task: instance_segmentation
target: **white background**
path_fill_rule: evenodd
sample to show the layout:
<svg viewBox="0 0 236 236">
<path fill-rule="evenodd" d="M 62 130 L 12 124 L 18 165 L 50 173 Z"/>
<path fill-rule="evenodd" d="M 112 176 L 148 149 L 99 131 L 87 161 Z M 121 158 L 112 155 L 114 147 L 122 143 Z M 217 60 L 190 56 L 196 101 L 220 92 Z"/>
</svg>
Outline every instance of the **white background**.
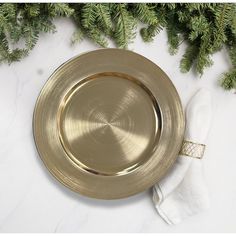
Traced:
<svg viewBox="0 0 236 236">
<path fill-rule="evenodd" d="M 152 203 L 150 190 L 127 199 L 108 201 L 90 199 L 72 192 L 61 185 L 49 174 L 39 158 L 35 148 L 32 132 L 32 115 L 36 99 L 42 87 L 52 72 L 61 64 L 70 58 L 80 53 L 98 48 L 88 40 L 74 46 L 70 46 L 70 38 L 75 28 L 73 24 L 67 20 L 56 20 L 57 34 L 42 35 L 36 47 L 27 58 L 10 66 L 6 65 L 0 65 L 0 232 L 169 232 L 236 232 L 236 157 L 235 153 L 236 141 L 236 95 L 231 92 L 225 92 L 218 84 L 220 75 L 230 67 L 229 59 L 225 51 L 215 54 L 213 58 L 215 62 L 214 66 L 206 70 L 201 79 L 195 73 L 181 74 L 179 70 L 179 61 L 186 45 L 181 45 L 179 53 L 175 56 L 170 56 L 168 52 L 166 32 L 162 31 L 151 44 L 143 43 L 139 35 L 129 48 L 157 63 L 168 75 L 175 85 L 185 106 L 188 100 L 200 87 L 207 87 L 212 93 L 214 104 L 214 115 L 204 160 L 205 175 L 211 197 L 211 209 L 189 218 L 177 226 L 169 226 L 159 217 Z"/>
</svg>

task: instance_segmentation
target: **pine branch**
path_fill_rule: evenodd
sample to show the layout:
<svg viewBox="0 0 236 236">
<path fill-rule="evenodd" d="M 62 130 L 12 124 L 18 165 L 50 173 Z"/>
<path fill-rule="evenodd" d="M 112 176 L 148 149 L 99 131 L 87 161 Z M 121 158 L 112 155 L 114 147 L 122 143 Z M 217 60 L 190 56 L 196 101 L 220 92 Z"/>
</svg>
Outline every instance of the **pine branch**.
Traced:
<svg viewBox="0 0 236 236">
<path fill-rule="evenodd" d="M 225 89 L 227 90 L 236 89 L 236 68 L 233 69 L 228 72 L 223 74 L 221 81 L 221 86 Z"/>
<path fill-rule="evenodd" d="M 128 44 L 131 43 L 135 36 L 136 32 L 134 31 L 136 27 L 136 21 L 127 10 L 126 8 L 126 4 L 113 4 L 113 10 L 115 27 L 113 35 L 114 37 L 114 39 L 118 47 L 123 48 L 127 48 Z"/>
<path fill-rule="evenodd" d="M 210 56 L 209 47 L 210 49 L 211 43 L 211 36 L 210 32 L 206 31 L 201 38 L 201 43 L 199 47 L 199 52 L 197 56 L 196 69 L 197 72 L 201 75 L 203 74 L 204 68 L 209 67 L 213 65 L 213 62 Z"/>
<path fill-rule="evenodd" d="M 72 37 L 72 43 L 79 42 L 85 37 L 87 37 L 104 48 L 108 45 L 107 38 L 114 40 L 118 47 L 125 48 L 132 42 L 136 35 L 137 22 L 140 21 L 146 25 L 140 30 L 140 34 L 145 42 L 150 42 L 165 27 L 167 31 L 169 50 L 171 54 L 176 53 L 181 42 L 185 41 L 188 43 L 188 47 L 180 63 L 180 68 L 182 72 L 186 72 L 193 68 L 202 76 L 205 68 L 213 64 L 211 57 L 214 53 L 220 50 L 224 46 L 226 46 L 232 65 L 232 69 L 224 74 L 224 78 L 221 83 L 224 88 L 235 88 L 236 48 L 236 4 L 228 3 L 129 3 L 35 3 L 0 3 L 0 62 L 10 63 L 19 60 L 28 55 L 29 51 L 33 49 L 36 44 L 41 33 L 54 33 L 56 30 L 53 20 L 58 17 L 62 17 L 72 18 L 76 24 L 77 29 Z M 19 48 L 18 43 L 22 41 L 25 42 L 25 46 Z"/>
<path fill-rule="evenodd" d="M 189 39 L 192 41 L 196 40 L 199 36 L 203 35 L 209 29 L 210 25 L 209 25 L 207 20 L 205 16 L 203 15 L 198 15 L 200 16 L 195 16 L 190 19 L 190 26 L 191 32 L 189 36 Z"/>
<path fill-rule="evenodd" d="M 226 4 L 220 4 L 216 6 L 214 10 L 215 20 L 215 27 L 214 38 L 214 42 L 212 48 L 215 51 L 220 50 L 225 42 L 227 41 L 227 38 L 225 32 L 227 25 L 230 23 L 231 19 L 231 8 L 230 4 L 224 3 Z"/>
<path fill-rule="evenodd" d="M 173 55 L 177 53 L 180 41 L 180 38 L 178 32 L 173 28 L 167 27 L 167 34 L 169 46 L 169 52 L 172 56 Z"/>
<path fill-rule="evenodd" d="M 111 33 L 113 30 L 113 25 L 110 12 L 109 4 L 105 3 L 99 3 L 95 6 L 97 7 L 97 23 L 99 28 L 107 35 L 111 35 Z"/>
<path fill-rule="evenodd" d="M 142 28 L 140 31 L 140 33 L 142 37 L 145 42 L 149 42 L 153 41 L 154 37 L 162 30 L 162 27 L 158 24 L 154 24 L 156 25 L 151 25 L 146 28 Z"/>
<path fill-rule="evenodd" d="M 31 18 L 38 16 L 40 13 L 40 5 L 38 4 L 28 4 L 26 3 L 24 7 L 25 13 L 25 15 L 26 13 L 28 17 Z M 53 8 L 53 5 L 52 6 Z"/>
<path fill-rule="evenodd" d="M 180 68 L 182 73 L 186 73 L 190 70 L 194 63 L 196 59 L 199 52 L 199 46 L 195 44 L 189 44 L 189 45 L 186 50 L 185 53 L 182 58 L 180 64 Z"/>
<path fill-rule="evenodd" d="M 154 12 L 153 7 L 148 5 L 149 4 L 139 3 L 135 3 L 137 4 L 132 4 L 132 6 L 131 10 L 133 14 L 133 16 L 142 22 L 149 25 L 156 25 L 158 22 L 157 16 L 155 10 Z"/>
<path fill-rule="evenodd" d="M 63 3 L 56 3 L 58 4 L 49 3 L 48 6 L 48 8 L 51 14 L 51 16 L 57 17 L 58 16 L 64 16 L 69 17 L 74 13 L 74 9 L 71 8 L 67 5 L 69 4 Z"/>
<path fill-rule="evenodd" d="M 82 26 L 86 29 L 93 29 L 94 27 L 94 26 L 96 19 L 97 15 L 96 12 L 97 8 L 96 10 L 96 5 L 95 5 L 91 3 L 87 3 L 89 4 L 85 4 L 82 9 L 81 16 L 81 22 Z"/>
<path fill-rule="evenodd" d="M 157 5 L 153 6 L 152 7 L 153 11 L 155 11 L 156 19 L 157 17 L 157 21 L 155 24 L 151 24 L 147 26 L 149 27 L 143 28 L 140 31 L 140 33 L 141 35 L 143 40 L 146 42 L 150 42 L 153 41 L 154 37 L 165 27 L 167 23 L 166 20 L 166 10 L 164 6 L 163 6 L 164 4 L 157 7 Z"/>
<path fill-rule="evenodd" d="M 93 41 L 95 42 L 102 47 L 107 47 L 108 45 L 108 43 L 106 39 L 103 35 L 101 31 L 98 29 L 93 29 L 91 30 L 86 32 L 88 37 Z"/>
<path fill-rule="evenodd" d="M 99 45 L 103 47 L 107 47 L 108 44 L 106 39 L 97 25 L 97 21 L 98 11 L 97 5 L 96 5 L 92 3 L 87 3 L 89 4 L 85 4 L 82 8 L 81 19 L 81 24 L 86 34 L 91 40 L 95 42 Z"/>
<path fill-rule="evenodd" d="M 173 55 L 177 53 L 180 41 L 180 36 L 181 30 L 178 25 L 175 24 L 175 23 L 177 19 L 175 18 L 177 18 L 176 14 L 168 14 L 167 17 L 167 21 L 168 21 L 166 26 L 168 42 L 169 46 L 169 52 L 172 56 Z"/>
</svg>

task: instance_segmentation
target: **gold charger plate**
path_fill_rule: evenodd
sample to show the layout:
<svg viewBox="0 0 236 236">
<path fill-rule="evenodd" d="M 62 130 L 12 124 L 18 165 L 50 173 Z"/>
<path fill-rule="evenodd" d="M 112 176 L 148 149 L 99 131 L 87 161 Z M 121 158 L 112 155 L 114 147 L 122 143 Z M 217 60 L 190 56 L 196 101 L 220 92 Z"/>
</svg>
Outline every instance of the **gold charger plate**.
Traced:
<svg viewBox="0 0 236 236">
<path fill-rule="evenodd" d="M 35 143 L 40 156 L 47 168 L 56 179 L 69 188 L 84 195 L 95 198 L 108 199 L 124 198 L 145 190 L 155 184 L 167 171 L 175 161 L 182 143 L 185 125 L 181 103 L 177 92 L 167 75 L 154 63 L 142 56 L 130 51 L 118 49 L 102 49 L 86 53 L 71 59 L 58 68 L 51 76 L 43 88 L 36 103 L 33 121 L 33 127 Z"/>
</svg>

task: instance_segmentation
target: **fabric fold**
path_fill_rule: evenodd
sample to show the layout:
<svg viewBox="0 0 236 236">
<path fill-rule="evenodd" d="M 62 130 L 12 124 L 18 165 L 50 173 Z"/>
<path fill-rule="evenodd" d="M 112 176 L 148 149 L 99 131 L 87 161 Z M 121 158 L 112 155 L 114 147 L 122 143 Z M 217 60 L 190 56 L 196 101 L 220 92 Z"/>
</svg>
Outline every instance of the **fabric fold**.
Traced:
<svg viewBox="0 0 236 236">
<path fill-rule="evenodd" d="M 202 161 L 203 160 L 183 155 L 180 155 L 172 168 L 166 176 L 153 187 L 153 201 L 160 216 L 169 224 L 175 224 L 179 223 L 184 219 L 192 215 L 196 214 L 209 207 L 210 202 L 207 188 L 203 174 Z M 185 140 L 200 144 L 205 144 L 210 127 L 212 116 L 212 101 L 210 92 L 206 89 L 200 89 L 192 98 L 189 102 L 185 111 L 186 119 Z"/>
</svg>

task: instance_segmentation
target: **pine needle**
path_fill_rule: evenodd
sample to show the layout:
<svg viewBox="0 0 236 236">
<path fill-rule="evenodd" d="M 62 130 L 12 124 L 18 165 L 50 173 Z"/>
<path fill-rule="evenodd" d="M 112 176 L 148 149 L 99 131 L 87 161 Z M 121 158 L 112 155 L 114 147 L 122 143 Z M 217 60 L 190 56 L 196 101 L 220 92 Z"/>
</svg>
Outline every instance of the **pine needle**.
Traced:
<svg viewBox="0 0 236 236">
<path fill-rule="evenodd" d="M 47 33 L 53 33 L 57 31 L 53 20 L 59 17 L 64 17 L 73 19 L 76 25 L 76 30 L 71 39 L 72 44 L 79 42 L 86 37 L 104 48 L 108 46 L 108 38 L 114 41 L 119 48 L 128 48 L 129 44 L 133 42 L 137 32 L 137 23 L 141 21 L 144 25 L 140 31 L 143 41 L 147 42 L 151 42 L 164 27 L 167 31 L 168 42 L 170 54 L 175 54 L 180 46 L 181 42 L 187 42 L 188 46 L 180 62 L 180 71 L 187 72 L 193 69 L 201 76 L 205 69 L 213 64 L 212 55 L 220 50 L 225 46 L 229 55 L 232 67 L 229 71 L 224 73 L 221 85 L 226 89 L 235 88 L 236 54 L 236 4 L 230 3 L 68 3 L 0 3 L 0 62 L 5 63 L 10 63 L 18 61 L 27 56 L 37 43 L 42 32 Z M 21 48 L 18 47 L 18 43 L 22 41 L 26 44 Z"/>
</svg>

